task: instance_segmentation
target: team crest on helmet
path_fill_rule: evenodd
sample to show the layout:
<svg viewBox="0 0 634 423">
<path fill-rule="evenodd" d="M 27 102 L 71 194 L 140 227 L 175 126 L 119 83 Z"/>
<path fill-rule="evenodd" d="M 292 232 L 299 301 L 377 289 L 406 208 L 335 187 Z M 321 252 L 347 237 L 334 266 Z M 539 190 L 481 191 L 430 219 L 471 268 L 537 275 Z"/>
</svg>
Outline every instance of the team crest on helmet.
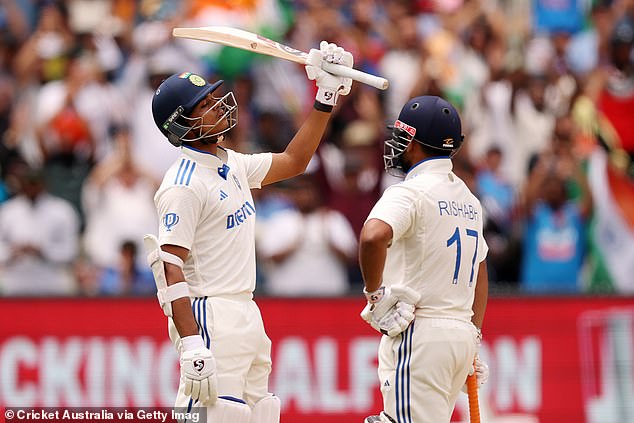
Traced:
<svg viewBox="0 0 634 423">
<path fill-rule="evenodd" d="M 191 83 L 197 86 L 204 86 L 206 83 L 205 79 L 200 76 L 193 74 L 188 78 Z"/>
<path fill-rule="evenodd" d="M 205 79 L 198 75 L 194 74 L 190 72 L 183 72 L 185 73 L 181 73 L 178 77 L 182 79 L 188 79 L 192 84 L 201 87 L 199 86 L 204 86 L 206 83 Z"/>
<path fill-rule="evenodd" d="M 416 128 L 413 127 L 399 120 L 396 120 L 394 124 L 394 128 L 400 129 L 406 131 L 411 137 L 415 137 L 416 132 Z"/>
</svg>

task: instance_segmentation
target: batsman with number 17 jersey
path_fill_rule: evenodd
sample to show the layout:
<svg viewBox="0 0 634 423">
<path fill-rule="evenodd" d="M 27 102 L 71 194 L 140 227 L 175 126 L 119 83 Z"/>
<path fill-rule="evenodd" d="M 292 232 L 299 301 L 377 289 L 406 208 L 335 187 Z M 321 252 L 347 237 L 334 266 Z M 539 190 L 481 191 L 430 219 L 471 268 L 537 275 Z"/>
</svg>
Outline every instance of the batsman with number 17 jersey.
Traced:
<svg viewBox="0 0 634 423">
<path fill-rule="evenodd" d="M 475 371 L 481 384 L 488 378 L 488 367 L 478 357 L 482 323 L 487 300 L 488 282 L 486 267 L 487 244 L 483 237 L 482 207 L 465 183 L 452 171 L 452 157 L 463 141 L 458 113 L 450 103 L 436 96 L 420 96 L 412 99 L 405 104 L 391 130 L 391 138 L 385 142 L 384 161 L 388 172 L 404 177 L 403 181 L 388 188 L 369 214 L 360 236 L 360 262 L 364 279 L 367 304 L 361 316 L 383 334 L 380 345 L 378 371 L 384 407 L 380 415 L 367 417 L 366 423 L 449 423 L 456 400 L 468 374 Z"/>
</svg>

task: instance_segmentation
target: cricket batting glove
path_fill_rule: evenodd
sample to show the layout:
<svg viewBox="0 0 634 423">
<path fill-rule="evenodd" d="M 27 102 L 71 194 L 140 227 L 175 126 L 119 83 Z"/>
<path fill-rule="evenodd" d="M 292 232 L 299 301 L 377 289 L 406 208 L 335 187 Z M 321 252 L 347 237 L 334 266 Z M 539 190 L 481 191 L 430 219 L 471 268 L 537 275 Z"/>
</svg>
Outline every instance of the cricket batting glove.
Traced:
<svg viewBox="0 0 634 423">
<path fill-rule="evenodd" d="M 483 385 L 488 381 L 489 375 L 489 367 L 486 362 L 481 360 L 478 353 L 475 358 L 473 367 L 473 371 L 475 372 L 477 380 L 479 385 Z"/>
<path fill-rule="evenodd" d="M 415 306 L 420 299 L 420 295 L 410 288 L 400 285 L 395 285 L 391 287 L 382 287 L 375 291 L 371 292 L 364 291 L 367 301 L 368 301 L 360 316 L 376 330 L 385 335 L 394 336 L 403 332 L 415 318 Z"/>
<path fill-rule="evenodd" d="M 469 376 L 476 374 L 476 379 L 478 383 L 478 386 L 485 384 L 488 380 L 489 376 L 489 367 L 486 362 L 480 359 L 479 354 L 479 350 L 481 346 L 482 338 L 482 331 L 474 326 L 474 330 L 477 331 L 475 339 L 476 347 L 476 354 L 472 365 L 469 372 Z M 468 392 L 466 382 L 462 388 L 462 392 L 467 393 Z"/>
<path fill-rule="evenodd" d="M 215 360 L 210 350 L 205 347 L 202 337 L 198 335 L 182 338 L 183 352 L 180 357 L 181 377 L 184 382 L 184 394 L 206 406 L 211 406 L 216 402 L 218 393 L 217 392 L 216 367 Z"/>
<path fill-rule="evenodd" d="M 322 69 L 322 62 L 337 64 L 352 68 L 353 64 L 353 55 L 335 44 L 321 41 L 319 50 L 313 48 L 309 51 L 305 68 L 308 78 L 315 81 L 318 88 L 315 101 L 315 107 L 317 110 L 329 112 L 336 104 L 339 95 L 347 95 L 350 91 L 352 83 L 352 79 L 330 74 Z"/>
<path fill-rule="evenodd" d="M 489 374 L 489 368 L 486 362 L 482 361 L 479 356 L 479 351 L 481 346 L 482 340 L 482 330 L 474 326 L 476 331 L 476 353 L 473 366 L 470 375 L 475 371 L 479 385 L 485 384 L 488 380 Z"/>
</svg>

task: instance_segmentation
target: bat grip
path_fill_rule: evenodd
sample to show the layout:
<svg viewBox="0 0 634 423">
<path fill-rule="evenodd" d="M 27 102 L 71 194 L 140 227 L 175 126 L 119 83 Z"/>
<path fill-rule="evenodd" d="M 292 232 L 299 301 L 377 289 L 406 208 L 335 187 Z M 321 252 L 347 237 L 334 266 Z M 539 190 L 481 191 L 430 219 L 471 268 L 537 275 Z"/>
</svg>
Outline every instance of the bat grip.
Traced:
<svg viewBox="0 0 634 423">
<path fill-rule="evenodd" d="M 388 80 L 384 78 L 373 75 L 345 66 L 322 61 L 322 69 L 334 75 L 350 78 L 353 80 L 369 85 L 378 89 L 384 90 L 388 88 L 389 84 Z"/>
<path fill-rule="evenodd" d="M 468 376 L 466 381 L 467 387 L 468 399 L 469 405 L 469 409 L 470 423 L 480 423 L 479 399 L 478 398 L 478 384 L 475 372 L 474 374 Z"/>
</svg>

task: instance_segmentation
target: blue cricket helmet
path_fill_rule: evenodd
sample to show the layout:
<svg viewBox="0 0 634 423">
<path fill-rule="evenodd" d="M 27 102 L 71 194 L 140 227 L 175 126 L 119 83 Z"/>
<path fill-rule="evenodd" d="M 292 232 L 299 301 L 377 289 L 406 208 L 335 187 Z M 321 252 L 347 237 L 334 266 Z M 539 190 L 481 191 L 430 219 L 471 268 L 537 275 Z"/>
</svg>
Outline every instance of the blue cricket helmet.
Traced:
<svg viewBox="0 0 634 423">
<path fill-rule="evenodd" d="M 182 139 L 195 125 L 187 126 L 188 117 L 196 105 L 210 93 L 214 92 L 224 81 L 220 80 L 210 84 L 201 76 L 188 72 L 172 75 L 163 81 L 156 91 L 152 101 L 152 111 L 155 124 L 174 146 L 180 146 L 183 141 L 190 141 L 194 139 Z M 233 118 L 233 111 L 238 109 L 231 93 L 218 100 L 222 102 L 230 95 L 233 102 L 229 115 Z M 217 132 L 214 136 L 220 135 Z"/>
<path fill-rule="evenodd" d="M 386 170 L 392 174 L 402 174 L 403 166 L 402 155 L 409 144 L 413 140 L 442 154 L 450 156 L 456 152 L 462 144 L 464 137 L 462 133 L 461 122 L 458 112 L 451 103 L 437 96 L 421 96 L 410 99 L 403 107 L 394 125 L 387 126 L 392 131 L 391 138 L 385 141 L 385 150 L 384 159 Z"/>
</svg>

